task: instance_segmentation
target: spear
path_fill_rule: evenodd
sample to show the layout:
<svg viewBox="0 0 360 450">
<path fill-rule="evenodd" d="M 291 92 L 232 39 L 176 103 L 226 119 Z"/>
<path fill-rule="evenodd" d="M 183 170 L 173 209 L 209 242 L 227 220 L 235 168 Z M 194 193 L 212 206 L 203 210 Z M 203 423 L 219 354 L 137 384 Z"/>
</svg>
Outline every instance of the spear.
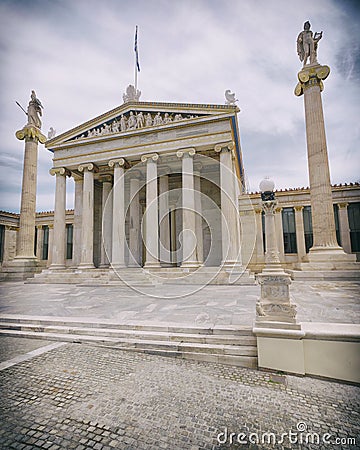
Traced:
<svg viewBox="0 0 360 450">
<path fill-rule="evenodd" d="M 15 101 L 16 103 L 22 110 L 27 116 L 28 114 L 25 110 L 19 103 L 20 102 Z"/>
</svg>

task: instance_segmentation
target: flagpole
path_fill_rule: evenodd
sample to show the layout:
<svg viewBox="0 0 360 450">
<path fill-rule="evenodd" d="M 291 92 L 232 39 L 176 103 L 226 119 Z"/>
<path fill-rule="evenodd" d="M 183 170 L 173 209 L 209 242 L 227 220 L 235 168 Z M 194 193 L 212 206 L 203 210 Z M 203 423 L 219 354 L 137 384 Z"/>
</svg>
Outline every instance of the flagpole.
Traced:
<svg viewBox="0 0 360 450">
<path fill-rule="evenodd" d="M 135 40 L 134 44 L 135 58 L 134 71 L 135 69 L 135 92 L 137 92 L 138 76 L 139 67 L 138 52 L 138 46 L 137 42 L 138 32 L 138 27 L 136 24 L 135 33 Z"/>
</svg>

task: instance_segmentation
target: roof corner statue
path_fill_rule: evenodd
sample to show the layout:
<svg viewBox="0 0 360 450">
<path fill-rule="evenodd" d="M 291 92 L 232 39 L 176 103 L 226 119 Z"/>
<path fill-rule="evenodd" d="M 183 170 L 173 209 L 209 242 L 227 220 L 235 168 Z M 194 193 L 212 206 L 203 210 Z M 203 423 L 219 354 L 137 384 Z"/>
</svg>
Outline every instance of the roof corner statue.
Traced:
<svg viewBox="0 0 360 450">
<path fill-rule="evenodd" d="M 235 98 L 235 93 L 231 93 L 231 92 L 228 88 L 225 92 L 225 97 L 226 101 L 225 104 L 228 105 L 235 105 L 235 101 L 236 102 L 239 100 Z"/>
<path fill-rule="evenodd" d="M 132 85 L 129 85 L 126 89 L 126 93 L 123 94 L 123 99 L 124 103 L 134 101 L 138 102 L 140 98 L 141 94 L 141 91 L 137 89 Z"/>
<path fill-rule="evenodd" d="M 304 22 L 304 30 L 298 35 L 297 42 L 297 52 L 299 56 L 301 62 L 302 60 L 304 67 L 307 63 L 308 58 L 310 64 L 318 64 L 317 57 L 317 48 L 319 40 L 322 38 L 322 30 L 319 34 L 317 31 L 314 35 L 310 29 L 311 25 L 309 21 Z"/>
</svg>

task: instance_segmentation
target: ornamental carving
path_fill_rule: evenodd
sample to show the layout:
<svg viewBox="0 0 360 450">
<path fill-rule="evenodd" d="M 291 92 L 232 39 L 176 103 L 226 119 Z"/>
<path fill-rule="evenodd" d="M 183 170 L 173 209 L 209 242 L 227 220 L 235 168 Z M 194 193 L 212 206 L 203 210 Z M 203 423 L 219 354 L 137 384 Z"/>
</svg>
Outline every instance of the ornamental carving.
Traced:
<svg viewBox="0 0 360 450">
<path fill-rule="evenodd" d="M 304 92 L 305 89 L 309 87 L 318 85 L 321 92 L 323 89 L 323 81 L 327 78 L 330 73 L 330 68 L 325 65 L 323 66 L 317 65 L 315 66 L 306 66 L 298 73 L 298 77 L 299 81 L 296 87 L 294 92 L 296 96 L 301 96 Z"/>
<path fill-rule="evenodd" d="M 294 319 L 296 316 L 296 305 L 289 303 L 288 304 L 272 303 L 265 304 L 263 303 L 257 302 L 256 307 L 256 315 L 263 318 L 267 316 L 271 318 L 273 316 L 283 316 L 288 317 Z"/>
<path fill-rule="evenodd" d="M 205 115 L 200 116 L 196 115 L 183 115 L 179 113 L 157 112 L 155 115 L 145 111 L 129 111 L 101 125 L 99 125 L 76 137 L 70 140 L 79 140 L 109 135 L 125 133 L 126 132 L 160 126 L 166 125 L 205 116 Z"/>
</svg>

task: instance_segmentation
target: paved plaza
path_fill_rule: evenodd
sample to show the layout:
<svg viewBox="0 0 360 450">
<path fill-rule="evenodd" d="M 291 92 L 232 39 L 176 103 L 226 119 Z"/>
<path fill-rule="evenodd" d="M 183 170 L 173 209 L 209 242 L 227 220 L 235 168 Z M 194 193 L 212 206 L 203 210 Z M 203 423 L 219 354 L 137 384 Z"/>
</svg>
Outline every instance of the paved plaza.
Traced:
<svg viewBox="0 0 360 450">
<path fill-rule="evenodd" d="M 360 413 L 360 387 L 339 383 L 252 370 L 216 364 L 174 359 L 77 344 L 61 344 L 57 347 L 0 371 L 1 405 L 0 448 L 5 449 L 109 449 L 157 449 L 182 450 L 234 448 L 266 449 L 359 448 Z M 0 344 L 3 350 L 2 360 L 7 359 L 3 348 L 11 348 L 9 356 L 43 346 L 46 351 L 49 343 L 18 338 L 1 337 Z"/>
<path fill-rule="evenodd" d="M 319 448 L 360 449 L 360 387 L 347 384 L 205 362 L 193 361 L 88 345 L 1 336 L 0 341 L 1 423 L 0 430 L 0 448 L 5 449 L 131 449 L 177 449 L 181 450 L 236 448 L 315 449 Z M 121 286 L 26 285 L 22 283 L 7 283 L 0 286 L 1 300 L 0 314 L 23 316 L 110 319 L 123 323 L 171 323 L 217 325 L 252 325 L 259 286 L 208 286 L 191 294 L 188 286 L 140 287 L 140 291 Z M 359 285 L 351 282 L 293 282 L 291 295 L 298 306 L 299 321 L 353 324 L 359 321 Z"/>
</svg>

